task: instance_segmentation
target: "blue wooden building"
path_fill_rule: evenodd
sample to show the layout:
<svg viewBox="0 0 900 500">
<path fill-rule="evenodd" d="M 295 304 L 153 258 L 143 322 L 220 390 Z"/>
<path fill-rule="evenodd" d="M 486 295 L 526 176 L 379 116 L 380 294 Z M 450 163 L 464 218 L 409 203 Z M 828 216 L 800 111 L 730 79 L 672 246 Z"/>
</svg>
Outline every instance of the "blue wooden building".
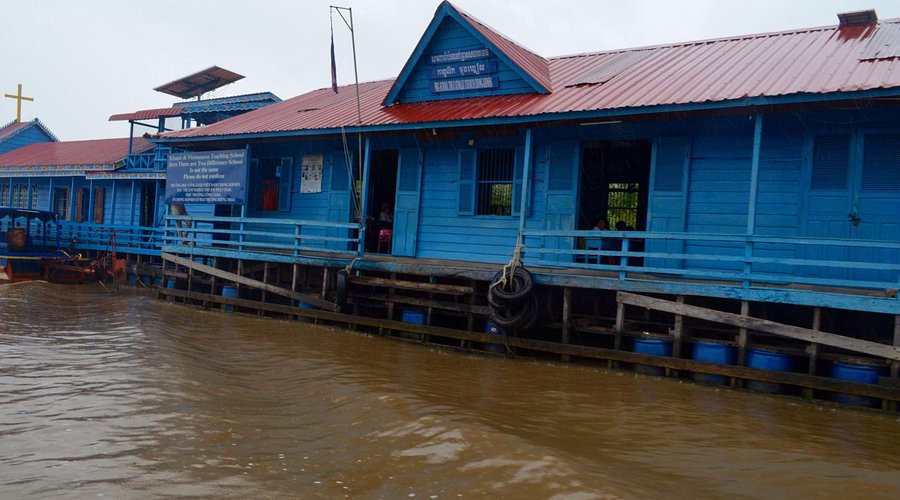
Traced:
<svg viewBox="0 0 900 500">
<path fill-rule="evenodd" d="M 35 118 L 34 120 L 27 122 L 21 122 L 14 120 L 1 127 L 0 128 L 0 154 L 2 154 L 26 145 L 39 142 L 58 142 L 57 138 L 39 119 Z"/>
<path fill-rule="evenodd" d="M 150 109 L 110 116 L 110 121 L 127 121 L 130 129 L 128 138 L 60 142 L 38 119 L 25 123 L 11 123 L 0 129 L 0 206 L 54 211 L 59 214 L 64 241 L 76 241 L 79 250 L 102 251 L 109 249 L 111 231 L 115 232 L 119 251 L 147 262 L 158 261 L 162 241 L 162 226 L 168 208 L 164 199 L 167 158 L 173 149 L 148 142 L 140 131 L 144 128 L 156 133 L 206 125 L 278 102 L 279 98 L 268 91 L 237 96 L 179 101 L 168 108 Z M 214 66 L 161 86 L 157 90 L 184 99 L 189 99 L 244 77 Z M 205 206 L 189 206 L 189 213 L 214 215 L 214 210 Z"/>
<path fill-rule="evenodd" d="M 448 2 L 442 2 L 397 78 L 359 84 L 359 102 L 354 87 L 324 88 L 214 124 L 155 136 L 152 142 L 188 151 L 245 151 L 248 156 L 247 196 L 226 215 L 171 217 L 162 252 L 178 262 L 203 257 L 242 276 L 250 265 L 264 283 L 273 280 L 296 291 L 312 284 L 297 276 L 315 268 L 324 274 L 322 296 L 330 296 L 329 272 L 348 267 L 351 282 L 378 287 L 383 279 L 426 281 L 438 287 L 466 284 L 480 294 L 495 273 L 515 256 L 547 290 L 548 328 L 561 330 L 564 345 L 583 324 L 582 332 L 605 332 L 596 314 L 615 316 L 615 347 L 622 347 L 621 331 L 634 305 L 682 315 L 682 306 L 654 306 L 632 294 L 660 294 L 674 301 L 715 304 L 742 316 L 767 316 L 817 332 L 826 323 L 846 336 L 879 344 L 871 352 L 885 362 L 900 360 L 900 221 L 900 122 L 896 106 L 900 84 L 900 20 L 878 20 L 873 10 L 840 15 L 836 26 L 547 58 L 528 50 Z M 434 301 L 377 295 L 392 320 L 401 316 L 392 306 L 440 309 Z M 458 308 L 470 317 L 463 330 L 478 330 L 479 299 Z M 744 352 L 749 344 L 746 324 L 732 341 Z M 175 219 L 193 223 L 189 239 L 174 228 Z M 361 297 L 354 303 L 358 314 L 378 308 Z M 600 218 L 610 222 L 607 230 L 596 229 Z M 676 321 L 676 347 L 684 333 Z M 836 354 L 848 345 L 838 340 Z"/>
<path fill-rule="evenodd" d="M 154 209 L 145 221 L 142 210 L 116 209 L 136 235 L 153 234 L 148 252 L 161 256 L 173 287 L 160 293 L 206 304 L 222 293 L 228 305 L 245 307 L 248 297 L 279 313 L 295 309 L 296 301 L 330 310 L 302 313 L 325 319 L 350 306 L 361 324 L 476 341 L 487 317 L 498 310 L 485 299 L 493 275 L 510 261 L 524 264 L 540 289 L 541 327 L 511 343 L 533 349 L 752 378 L 759 370 L 726 372 L 708 363 L 686 360 L 688 345 L 711 339 L 739 348 L 741 366 L 749 349 L 760 345 L 809 361 L 806 380 L 765 374 L 762 379 L 832 390 L 822 378 L 823 363 L 854 355 L 900 374 L 900 113 L 900 20 L 879 20 L 873 11 L 841 14 L 835 26 L 546 58 L 528 50 L 452 4 L 443 1 L 397 77 L 333 90 L 327 87 L 234 116 L 208 120 L 232 101 L 113 117 L 136 124 L 139 119 L 158 119 L 152 149 L 130 150 L 120 169 L 80 175 L 77 182 L 114 182 L 115 175 L 157 174 L 152 192 L 121 181 L 103 201 L 124 200 L 133 208 L 152 196 Z M 182 203 L 199 184 L 187 182 L 221 167 L 231 158 L 242 158 L 241 179 L 220 184 L 204 177 L 202 184 L 220 195 L 185 205 L 187 215 L 167 215 L 166 202 Z M 623 352 L 631 337 L 649 331 L 674 341 L 674 356 L 665 362 Z M 166 132 L 163 119 L 177 115 L 187 125 L 190 112 L 199 126 Z M 896 390 L 855 386 L 854 393 L 896 399 Z M 401 326 L 420 318 L 432 327 Z"/>
</svg>

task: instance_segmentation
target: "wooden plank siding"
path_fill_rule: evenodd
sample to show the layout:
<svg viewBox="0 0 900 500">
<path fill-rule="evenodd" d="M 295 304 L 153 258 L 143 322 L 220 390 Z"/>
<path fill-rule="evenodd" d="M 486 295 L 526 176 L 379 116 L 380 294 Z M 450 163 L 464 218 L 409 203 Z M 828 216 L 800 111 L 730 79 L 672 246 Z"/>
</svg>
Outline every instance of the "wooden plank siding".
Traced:
<svg viewBox="0 0 900 500">
<path fill-rule="evenodd" d="M 430 55 L 467 49 L 486 47 L 482 43 L 451 18 L 445 18 L 425 50 L 422 57 L 414 68 L 399 95 L 400 101 L 406 103 L 468 97 L 534 92 L 534 88 L 526 82 L 507 65 L 502 59 L 496 58 L 496 54 L 492 53 L 493 58 L 497 64 L 497 71 L 495 75 L 499 81 L 497 87 L 493 89 L 473 90 L 462 92 L 448 92 L 444 94 L 436 94 L 432 92 Z"/>
</svg>

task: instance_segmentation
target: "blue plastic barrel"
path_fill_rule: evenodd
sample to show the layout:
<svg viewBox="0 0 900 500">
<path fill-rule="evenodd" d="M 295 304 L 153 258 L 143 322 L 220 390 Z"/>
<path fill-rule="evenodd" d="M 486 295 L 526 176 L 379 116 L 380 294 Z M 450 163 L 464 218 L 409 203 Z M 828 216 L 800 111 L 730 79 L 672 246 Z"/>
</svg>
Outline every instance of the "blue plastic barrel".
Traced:
<svg viewBox="0 0 900 500">
<path fill-rule="evenodd" d="M 319 310 L 320 308 L 312 304 L 307 303 L 302 301 L 298 301 L 297 306 L 298 308 L 308 310 Z M 312 318 L 300 316 L 298 317 L 298 321 L 306 323 L 311 323 L 315 320 Z"/>
<path fill-rule="evenodd" d="M 222 296 L 230 298 L 238 298 L 238 291 L 236 287 L 230 286 L 224 286 L 222 289 Z M 227 312 L 233 312 L 233 305 L 225 305 L 223 309 Z"/>
<path fill-rule="evenodd" d="M 424 311 L 416 309 L 404 309 L 402 313 L 402 321 L 408 323 L 423 325 L 426 324 L 426 315 Z M 395 335 L 400 338 L 411 340 L 421 340 L 422 336 L 421 334 L 409 332 L 397 332 Z"/>
<path fill-rule="evenodd" d="M 673 345 L 671 339 L 648 337 L 638 337 L 634 339 L 633 352 L 643 354 L 668 357 L 672 355 Z M 633 369 L 637 372 L 648 375 L 662 376 L 665 372 L 664 368 L 660 367 L 636 364 Z"/>
<path fill-rule="evenodd" d="M 128 273 L 128 282 L 131 284 L 135 284 L 136 286 L 138 277 L 137 275 L 132 273 Z"/>
<path fill-rule="evenodd" d="M 425 312 L 420 310 L 414 309 L 404 309 L 402 315 L 402 321 L 408 323 L 419 324 L 424 325 L 426 321 L 425 320 Z"/>
<path fill-rule="evenodd" d="M 746 366 L 753 368 L 774 371 L 791 371 L 793 366 L 792 359 L 790 355 L 762 349 L 754 348 L 750 348 L 747 352 Z M 761 392 L 773 394 L 779 394 L 783 392 L 783 388 L 780 384 L 755 381 L 747 381 L 745 386 L 749 389 Z"/>
<path fill-rule="evenodd" d="M 841 380 L 871 384 L 877 384 L 879 378 L 883 372 L 883 367 L 865 362 L 856 362 L 845 360 L 839 360 L 834 363 L 831 372 L 832 377 Z M 877 405 L 878 401 L 874 398 L 837 393 L 834 393 L 834 400 L 843 404 L 872 407 Z"/>
<path fill-rule="evenodd" d="M 176 288 L 176 279 L 174 278 L 168 278 L 166 284 L 166 288 L 172 289 Z"/>
<path fill-rule="evenodd" d="M 737 349 L 733 346 L 719 342 L 705 341 L 695 341 L 693 351 L 692 360 L 700 361 L 718 364 L 732 365 L 736 363 Z M 695 381 L 719 385 L 723 385 L 728 383 L 729 378 L 721 375 L 698 373 L 694 373 L 693 378 Z"/>
<path fill-rule="evenodd" d="M 484 329 L 484 333 L 488 335 L 504 336 L 505 333 L 504 329 L 491 322 L 487 322 Z M 506 347 L 502 344 L 495 344 L 485 343 L 483 347 L 486 350 L 491 352 L 504 353 L 506 352 Z"/>
</svg>

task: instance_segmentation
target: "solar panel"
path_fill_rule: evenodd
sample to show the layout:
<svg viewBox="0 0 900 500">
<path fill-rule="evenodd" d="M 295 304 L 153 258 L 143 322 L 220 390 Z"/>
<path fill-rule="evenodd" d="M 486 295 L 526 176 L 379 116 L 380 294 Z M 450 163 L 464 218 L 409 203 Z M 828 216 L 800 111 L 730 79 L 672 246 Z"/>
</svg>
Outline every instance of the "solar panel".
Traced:
<svg viewBox="0 0 900 500">
<path fill-rule="evenodd" d="M 184 99 L 188 99 L 199 96 L 205 93 L 244 78 L 243 76 L 217 66 L 213 66 L 198 72 L 184 77 L 155 88 L 154 90 Z"/>
</svg>

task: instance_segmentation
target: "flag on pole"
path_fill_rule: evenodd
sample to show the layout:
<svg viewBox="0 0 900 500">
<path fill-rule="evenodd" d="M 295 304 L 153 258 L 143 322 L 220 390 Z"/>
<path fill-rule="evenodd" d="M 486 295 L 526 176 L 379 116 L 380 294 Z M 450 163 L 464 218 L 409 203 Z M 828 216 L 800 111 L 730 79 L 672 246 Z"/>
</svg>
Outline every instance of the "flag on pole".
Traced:
<svg viewBox="0 0 900 500">
<path fill-rule="evenodd" d="M 334 45 L 333 34 L 333 29 L 332 27 L 331 38 L 331 47 L 330 51 L 331 61 L 331 82 L 332 90 L 336 93 L 338 93 L 338 88 L 336 76 L 336 66 Z"/>
</svg>

